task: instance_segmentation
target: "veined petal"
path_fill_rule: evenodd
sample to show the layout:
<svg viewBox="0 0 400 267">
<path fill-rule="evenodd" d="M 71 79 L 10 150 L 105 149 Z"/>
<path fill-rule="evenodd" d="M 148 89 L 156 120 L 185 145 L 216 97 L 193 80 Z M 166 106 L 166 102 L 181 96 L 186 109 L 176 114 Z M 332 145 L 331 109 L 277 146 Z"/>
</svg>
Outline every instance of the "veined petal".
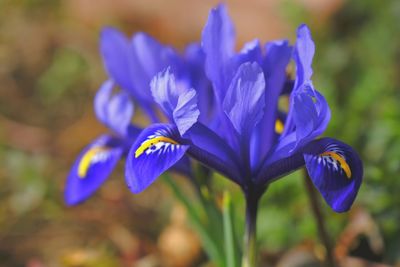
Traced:
<svg viewBox="0 0 400 267">
<path fill-rule="evenodd" d="M 159 104 L 165 115 L 167 115 L 172 122 L 173 120 L 172 114 L 178 102 L 179 94 L 178 89 L 177 89 L 174 75 L 170 73 L 170 69 L 168 67 L 167 69 L 157 74 L 152 80 L 150 84 L 152 94 L 155 102 Z"/>
<path fill-rule="evenodd" d="M 264 95 L 265 91 L 265 83 L 263 71 L 257 63 L 249 63 L 249 62 L 241 65 L 231 83 L 226 94 L 223 104 L 224 111 L 230 119 L 234 127 L 239 134 L 245 134 L 251 132 L 262 116 L 265 103 L 265 99 Z"/>
<path fill-rule="evenodd" d="M 222 4 L 211 10 L 206 24 L 202 33 L 202 46 L 206 55 L 205 68 L 208 78 L 212 81 L 217 98 L 217 99 L 222 100 L 223 88 L 223 78 L 221 75 L 224 65 L 233 54 L 234 50 L 235 40 L 234 26 L 228 15 L 225 5 Z"/>
<path fill-rule="evenodd" d="M 354 201 L 362 181 L 363 175 L 363 170 L 362 163 L 357 153 L 349 146 L 337 140 L 329 138 L 324 138 L 310 143 L 305 150 L 304 157 L 305 162 L 308 173 L 314 184 L 330 207 L 337 212 L 343 212 L 348 211 Z"/>
<path fill-rule="evenodd" d="M 125 174 L 127 183 L 130 189 L 134 193 L 139 193 L 146 189 L 150 185 L 164 172 L 167 170 L 180 160 L 184 155 L 189 146 L 179 143 L 179 134 L 176 127 L 168 124 L 155 124 L 142 131 L 141 133 L 131 148 L 127 158 Z"/>
<path fill-rule="evenodd" d="M 102 30 L 100 40 L 100 48 L 103 58 L 104 64 L 111 78 L 120 86 L 133 93 L 134 90 L 131 78 L 131 68 L 132 52 L 129 43 L 128 39 L 122 33 L 117 30 L 110 27 L 107 27 Z"/>
<path fill-rule="evenodd" d="M 159 73 L 151 82 L 151 88 L 154 99 L 161 107 L 166 114 L 177 126 L 182 137 L 188 129 L 197 121 L 200 113 L 197 106 L 197 99 L 196 90 L 184 88 L 183 86 L 179 87 L 176 85 L 174 75 L 170 73 L 169 68 L 163 72 Z"/>
<path fill-rule="evenodd" d="M 300 87 L 304 83 L 310 80 L 313 72 L 312 67 L 312 62 L 315 51 L 315 46 L 311 36 L 310 29 L 304 24 L 300 25 L 297 31 L 297 40 L 295 46 L 294 54 L 294 58 L 296 65 L 296 87 Z"/>
<path fill-rule="evenodd" d="M 65 201 L 68 205 L 74 205 L 83 201 L 92 195 L 103 183 L 109 176 L 124 152 L 123 142 L 120 140 L 106 135 L 98 138 L 83 150 L 76 160 L 68 176 L 64 193 Z"/>
<path fill-rule="evenodd" d="M 128 128 L 131 122 L 131 120 L 134 111 L 133 104 L 128 94 L 124 92 L 117 93 L 112 96 L 113 83 L 110 81 L 106 81 L 101 87 L 95 97 L 94 102 L 95 111 L 98 118 L 104 124 L 115 132 L 122 136 L 128 136 Z"/>
<path fill-rule="evenodd" d="M 195 89 L 189 89 L 179 95 L 178 102 L 173 112 L 174 121 L 176 125 L 181 136 L 184 136 L 187 130 L 189 130 L 197 121 L 200 114 L 197 105 L 197 95 Z"/>
</svg>

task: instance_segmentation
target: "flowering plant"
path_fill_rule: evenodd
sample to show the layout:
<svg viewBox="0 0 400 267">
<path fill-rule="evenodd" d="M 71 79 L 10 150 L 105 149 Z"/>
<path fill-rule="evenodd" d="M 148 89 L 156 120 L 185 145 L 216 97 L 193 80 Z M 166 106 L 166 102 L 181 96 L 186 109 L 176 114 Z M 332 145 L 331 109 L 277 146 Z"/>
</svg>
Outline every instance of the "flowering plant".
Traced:
<svg viewBox="0 0 400 267">
<path fill-rule="evenodd" d="M 246 202 L 246 225 L 242 265 L 247 266 L 256 266 L 256 218 L 259 199 L 271 184 L 291 172 L 305 166 L 314 185 L 331 208 L 337 212 L 347 211 L 353 203 L 361 184 L 363 173 L 362 163 L 357 154 L 350 146 L 332 138 L 315 139 L 325 131 L 331 116 L 329 107 L 324 97 L 315 89 L 311 79 L 313 71 L 311 66 L 315 48 L 307 25 L 301 25 L 297 31 L 297 40 L 292 47 L 287 40 L 271 41 L 262 46 L 257 39 L 246 44 L 239 52 L 234 52 L 235 40 L 234 27 L 223 4 L 211 10 L 202 34 L 201 44 L 192 44 L 181 54 L 170 47 L 162 45 L 147 35 L 139 33 L 130 40 L 114 29 L 106 28 L 101 34 L 101 50 L 109 78 L 101 87 L 95 98 L 95 109 L 98 119 L 112 130 L 114 134 L 100 137 L 85 149 L 77 159 L 69 175 L 65 192 L 66 202 L 71 205 L 83 201 L 95 191 L 109 175 L 122 155 L 127 156 L 125 174 L 127 184 L 133 193 L 141 193 L 167 170 L 171 169 L 186 175 L 190 180 L 195 181 L 199 175 L 189 158 L 194 159 L 205 167 L 207 171 L 216 171 L 235 183 L 242 189 Z M 143 129 L 131 124 L 133 109 L 132 101 L 139 105 L 152 121 L 151 125 Z M 235 256 L 221 256 L 221 250 L 209 248 L 210 255 L 222 266 L 231 262 L 235 266 Z M 286 69 L 292 59 L 296 67 L 294 80 L 287 74 Z M 280 98 L 287 98 L 289 102 L 287 111 L 277 105 Z M 204 239 L 211 246 L 218 246 L 218 242 L 209 237 Z M 115 85 L 121 88 L 121 92 L 111 94 Z M 214 212 L 220 213 L 218 207 L 211 205 Z M 198 225 L 198 229 L 205 229 Z"/>
</svg>

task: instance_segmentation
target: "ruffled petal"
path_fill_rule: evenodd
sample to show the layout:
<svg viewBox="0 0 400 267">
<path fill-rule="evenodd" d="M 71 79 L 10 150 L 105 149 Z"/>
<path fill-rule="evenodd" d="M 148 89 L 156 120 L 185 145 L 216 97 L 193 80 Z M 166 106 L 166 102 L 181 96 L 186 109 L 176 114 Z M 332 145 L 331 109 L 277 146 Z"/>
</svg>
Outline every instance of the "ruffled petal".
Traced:
<svg viewBox="0 0 400 267">
<path fill-rule="evenodd" d="M 98 138 L 82 151 L 76 160 L 68 176 L 66 183 L 64 195 L 65 201 L 68 205 L 75 205 L 85 200 L 93 194 L 103 183 L 109 176 L 115 167 L 117 163 L 123 154 L 124 148 L 122 141 L 113 137 L 104 135 Z"/>
<path fill-rule="evenodd" d="M 125 175 L 128 186 L 133 193 L 140 193 L 153 183 L 160 175 L 171 167 L 181 159 L 184 155 L 189 146 L 179 143 L 179 134 L 173 125 L 165 124 L 154 124 L 144 130 L 143 130 L 131 148 L 129 152 L 126 164 Z"/>
<path fill-rule="evenodd" d="M 314 184 L 330 207 L 337 212 L 344 212 L 349 210 L 353 203 L 360 187 L 363 177 L 363 168 L 362 163 L 357 153 L 348 145 L 334 139 L 328 138 L 325 138 L 311 142 L 305 150 L 304 157 L 307 170 Z"/>
<path fill-rule="evenodd" d="M 101 87 L 95 97 L 94 102 L 95 112 L 99 120 L 116 133 L 120 135 L 126 137 L 128 134 L 128 128 L 131 122 L 134 110 L 133 104 L 128 94 L 124 92 L 120 92 L 112 95 L 113 83 L 110 81 L 106 81 Z"/>
<path fill-rule="evenodd" d="M 151 88 L 154 99 L 160 106 L 165 113 L 170 119 L 170 121 L 174 122 L 178 128 L 180 134 L 183 136 L 188 129 L 197 121 L 200 113 L 197 106 L 197 95 L 195 90 L 186 88 L 182 86 L 178 87 L 175 82 L 175 78 L 173 74 L 171 74 L 169 68 L 159 74 L 151 81 Z"/>
</svg>

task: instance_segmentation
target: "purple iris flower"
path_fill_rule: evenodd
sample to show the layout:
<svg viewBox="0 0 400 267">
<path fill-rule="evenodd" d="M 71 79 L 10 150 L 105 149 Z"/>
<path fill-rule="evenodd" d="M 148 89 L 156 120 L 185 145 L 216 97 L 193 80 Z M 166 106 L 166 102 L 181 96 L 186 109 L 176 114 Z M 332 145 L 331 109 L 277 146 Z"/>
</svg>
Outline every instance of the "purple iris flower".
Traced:
<svg viewBox="0 0 400 267">
<path fill-rule="evenodd" d="M 199 95 L 199 105 L 206 109 L 212 100 L 212 90 L 203 68 L 205 57 L 199 44 L 189 45 L 183 54 L 179 54 L 171 47 L 162 45 L 149 36 L 143 33 L 138 33 L 130 40 L 120 32 L 112 28 L 105 28 L 101 34 L 100 48 L 103 58 L 104 64 L 110 79 L 103 84 L 96 95 L 94 102 L 95 112 L 99 121 L 111 130 L 111 134 L 103 135 L 96 139 L 82 151 L 76 160 L 68 176 L 65 189 L 65 200 L 68 205 L 74 205 L 83 201 L 92 195 L 103 183 L 109 176 L 120 159 L 126 155 L 138 135 L 142 129 L 130 123 L 134 112 L 133 100 L 137 103 L 148 116 L 152 122 L 160 122 L 162 118 L 153 98 L 150 88 L 150 82 L 152 77 L 168 66 L 177 74 L 177 80 L 181 87 L 192 86 L 203 89 Z M 183 157 L 174 167 L 174 170 L 190 176 L 190 163 L 187 157 Z M 112 92 L 117 85 L 121 90 L 116 93 Z"/>
<path fill-rule="evenodd" d="M 330 119 L 330 109 L 324 97 L 314 88 L 311 78 L 313 70 L 311 66 L 315 48 L 309 29 L 305 24 L 298 27 L 296 44 L 292 47 L 287 40 L 272 41 L 262 46 L 257 40 L 247 43 L 240 52 L 234 52 L 235 40 L 234 27 L 223 4 L 211 11 L 202 35 L 202 47 L 205 54 L 204 70 L 212 85 L 212 97 L 211 104 L 207 109 L 201 106 L 200 95 L 206 95 L 201 88 L 178 82 L 177 75 L 173 67 L 168 67 L 153 78 L 151 82 L 152 96 L 167 116 L 170 123 L 157 123 L 143 130 L 132 146 L 128 155 L 126 169 L 126 179 L 131 190 L 135 193 L 143 191 L 163 173 L 186 155 L 191 156 L 207 166 L 219 172 L 239 185 L 246 195 L 255 195 L 260 196 L 271 182 L 301 167 L 305 166 L 315 186 L 320 192 L 330 207 L 337 212 L 347 211 L 353 203 L 361 183 L 363 174 L 362 162 L 357 154 L 350 146 L 331 138 L 315 139 L 324 132 Z M 291 60 L 296 64 L 295 81 L 288 79 L 286 69 Z M 280 109 L 278 102 L 281 97 L 289 97 L 289 108 L 287 112 Z"/>
</svg>

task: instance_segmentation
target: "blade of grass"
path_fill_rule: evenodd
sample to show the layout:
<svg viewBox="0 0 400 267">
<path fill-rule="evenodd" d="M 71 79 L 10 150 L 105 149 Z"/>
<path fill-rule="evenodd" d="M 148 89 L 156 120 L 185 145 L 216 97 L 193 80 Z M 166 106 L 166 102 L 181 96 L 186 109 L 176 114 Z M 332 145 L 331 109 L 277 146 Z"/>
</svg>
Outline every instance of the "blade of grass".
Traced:
<svg viewBox="0 0 400 267">
<path fill-rule="evenodd" d="M 236 257 L 239 255 L 239 250 L 236 242 L 235 237 L 233 222 L 233 212 L 231 198 L 229 193 L 225 190 L 223 197 L 223 222 L 225 251 L 227 263 L 227 267 L 237 267 L 239 262 Z"/>
</svg>

